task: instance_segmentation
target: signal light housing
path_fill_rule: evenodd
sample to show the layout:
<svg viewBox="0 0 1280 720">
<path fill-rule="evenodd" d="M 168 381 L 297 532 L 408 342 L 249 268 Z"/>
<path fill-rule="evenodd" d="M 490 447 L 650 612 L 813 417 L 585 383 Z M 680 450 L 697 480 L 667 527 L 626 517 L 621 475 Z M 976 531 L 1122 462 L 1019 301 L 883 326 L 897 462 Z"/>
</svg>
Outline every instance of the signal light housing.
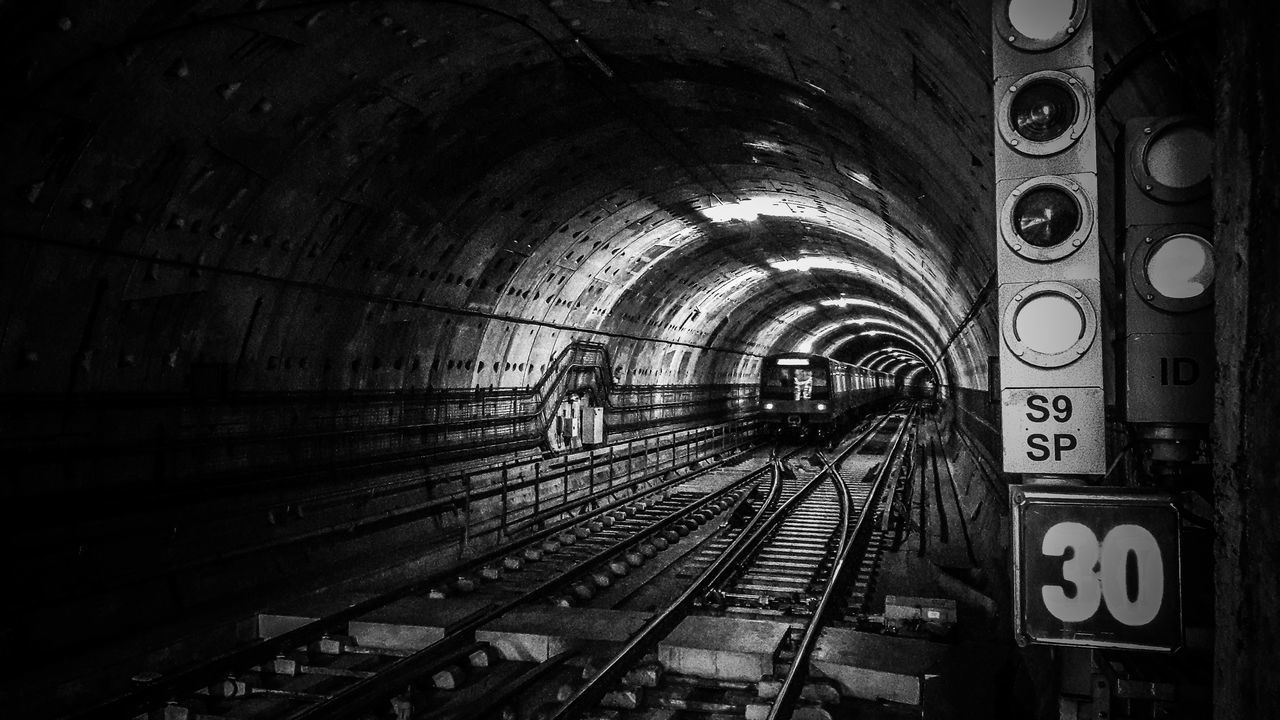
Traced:
<svg viewBox="0 0 1280 720">
<path fill-rule="evenodd" d="M 1074 74 L 1057 70 L 1043 70 L 1030 73 L 1005 86 L 997 110 L 998 128 L 1003 141 L 1011 148 L 1024 155 L 1045 156 L 1061 152 L 1079 140 L 1089 126 L 1092 112 L 1086 93 L 1086 83 Z"/>
<path fill-rule="evenodd" d="M 1096 179 L 1092 176 L 1069 176 L 1047 175 L 1026 179 L 1012 187 L 1002 199 L 998 215 L 1000 235 L 1005 247 L 1024 260 L 1042 263 L 1060 260 L 1074 253 L 1096 234 L 1096 211 L 1090 196 L 1096 195 Z M 1010 267 L 1014 272 L 1004 274 L 1010 277 L 1021 277 L 1027 273 L 1039 278 L 1040 267 L 1022 268 Z"/>
<path fill-rule="evenodd" d="M 1171 116 L 1159 118 L 1134 118 L 1126 123 L 1124 133 L 1127 167 L 1122 175 L 1126 232 L 1124 258 L 1127 269 L 1125 300 L 1125 404 L 1127 421 L 1145 425 L 1201 425 L 1211 420 L 1215 358 L 1213 344 L 1213 290 L 1216 267 L 1211 231 L 1212 217 L 1209 195 L 1212 148 L 1209 127 L 1196 117 Z"/>
<path fill-rule="evenodd" d="M 1004 342 L 1015 356 L 1024 362 L 1045 369 L 1059 368 L 1075 362 L 1089 350 L 1097 336 L 1097 311 L 1082 289 L 1064 282 L 1042 281 L 1027 285 L 1015 291 L 1004 307 L 1001 329 Z"/>
<path fill-rule="evenodd" d="M 999 239 L 996 244 L 1001 336 L 999 372 L 1005 471 L 1041 475 L 1097 475 L 1105 469 L 1101 319 L 1093 49 L 1088 0 L 996 0 L 993 9 L 993 76 L 995 194 Z M 1040 411 L 1046 401 L 1072 410 L 1049 415 Z M 1043 452 L 1047 438 L 1053 439 L 1053 453 Z"/>
</svg>

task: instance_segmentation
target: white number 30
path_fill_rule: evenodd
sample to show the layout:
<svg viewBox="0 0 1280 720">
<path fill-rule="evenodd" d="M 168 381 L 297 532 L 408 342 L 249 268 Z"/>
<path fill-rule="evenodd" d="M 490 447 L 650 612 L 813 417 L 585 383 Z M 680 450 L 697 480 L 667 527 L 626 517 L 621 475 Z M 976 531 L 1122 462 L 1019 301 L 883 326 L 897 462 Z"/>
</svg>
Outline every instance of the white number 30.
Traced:
<svg viewBox="0 0 1280 720">
<path fill-rule="evenodd" d="M 1100 544 L 1092 530 L 1080 523 L 1064 522 L 1053 526 L 1043 535 L 1042 552 L 1048 556 L 1062 556 L 1069 547 L 1073 555 L 1062 564 L 1062 579 L 1075 587 L 1070 597 L 1061 585 L 1042 586 L 1041 593 L 1047 609 L 1063 622 L 1081 622 L 1093 617 L 1104 599 L 1111 616 L 1127 626 L 1145 625 L 1155 618 L 1162 604 L 1164 585 L 1162 557 L 1156 538 L 1145 528 L 1130 524 L 1119 525 L 1108 532 Z M 1129 559 L 1131 552 L 1136 562 L 1136 592 L 1131 599 L 1128 577 Z"/>
</svg>

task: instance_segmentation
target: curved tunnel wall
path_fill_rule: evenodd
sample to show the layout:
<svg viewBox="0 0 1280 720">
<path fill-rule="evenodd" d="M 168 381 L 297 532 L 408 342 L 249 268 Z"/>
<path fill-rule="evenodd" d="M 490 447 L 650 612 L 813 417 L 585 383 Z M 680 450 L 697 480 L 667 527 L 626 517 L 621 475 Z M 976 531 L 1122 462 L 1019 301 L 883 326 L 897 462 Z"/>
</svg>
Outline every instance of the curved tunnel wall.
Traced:
<svg viewBox="0 0 1280 720">
<path fill-rule="evenodd" d="M 996 442 L 983 392 L 997 337 L 990 303 L 957 332 L 993 272 L 988 3 L 609 2 L 594 0 L 484 2 L 119 2 L 79 1 L 0 6 L 0 60 L 15 90 L 1 126 L 0 221 L 0 425 L 17 470 L 8 497 L 57 541 L 28 559 L 94 616 L 134 604 L 135 615 L 194 604 L 224 577 L 252 583 L 282 572 L 282 559 L 265 554 L 186 584 L 172 578 L 125 590 L 95 584 L 134 542 L 160 575 L 192 549 L 191 527 L 218 522 L 229 532 L 307 494 L 421 481 L 422 408 L 467 389 L 494 392 L 535 386 L 565 349 L 582 340 L 605 345 L 618 387 L 752 384 L 762 354 L 802 348 L 916 373 L 916 358 L 931 364 L 980 444 Z M 1098 4 L 1100 46 L 1128 47 L 1152 33 L 1150 3 Z M 1162 93 L 1119 90 L 1105 120 L 1177 108 Z M 298 574 L 387 547 L 365 537 L 326 557 L 290 555 Z M 296 522 L 337 525 L 372 512 L 355 502 L 341 519 Z M 1153 87 L 1174 87 L 1182 75 L 1165 73 Z"/>
<path fill-rule="evenodd" d="M 423 408 L 451 391 L 530 388 L 574 341 L 604 343 L 620 387 L 753 384 L 762 354 L 831 342 L 849 360 L 896 342 L 843 321 L 856 317 L 901 325 L 932 347 L 944 344 L 989 274 L 988 164 L 968 148 L 990 145 L 982 29 L 986 10 L 904 6 L 890 15 L 836 2 L 804 10 L 786 2 L 677 4 L 354 2 L 278 6 L 259 0 L 181 4 L 84 2 L 0 8 L 3 59 L 20 87 L 3 125 L 0 372 L 5 442 L 17 469 L 9 498 L 39 521 L 21 539 L 38 612 L 83 620 L 65 640 L 81 642 L 133 621 L 161 619 L 294 582 L 449 528 L 422 522 L 312 548 L 244 554 L 235 544 L 339 527 L 381 510 L 361 498 L 363 488 L 422 486 Z M 987 349 L 971 332 L 951 347 L 939 367 L 949 382 L 981 386 Z M 321 515 L 299 500 L 319 492 L 351 499 Z M 234 557 L 195 572 L 179 569 L 206 555 Z M 823 304 L 844 297 L 870 300 L 878 309 Z"/>
<path fill-rule="evenodd" d="M 731 7 L 694 10 L 692 28 L 676 9 L 648 18 L 654 38 L 637 47 L 628 13 L 618 10 L 583 19 L 594 26 L 510 20 L 499 13 L 449 5 L 357 3 L 297 11 L 152 8 L 133 17 L 89 4 L 23 17 L 40 31 L 15 47 L 28 68 L 29 98 L 14 125 L 7 183 L 13 191 L 5 353 L 20 367 L 6 375 L 10 390 L 181 388 L 193 363 L 230 363 L 240 388 L 521 386 L 531 384 L 558 347 L 601 330 L 625 369 L 649 383 L 741 378 L 751 371 L 709 346 L 755 354 L 795 344 L 824 311 L 773 332 L 765 330 L 776 307 L 819 282 L 769 271 L 767 261 L 806 251 L 856 258 L 875 271 L 882 293 L 922 299 L 945 324 L 981 283 L 981 270 L 954 261 L 983 234 L 973 231 L 985 178 L 947 177 L 945 169 L 973 164 L 935 162 L 957 152 L 956 133 L 986 130 L 956 99 L 924 97 L 946 133 L 940 138 L 890 117 L 892 101 L 919 105 L 919 88 L 860 88 L 869 76 L 856 72 L 853 37 L 828 49 L 838 61 L 798 54 L 805 82 L 785 71 L 794 36 Z M 715 200 L 755 193 L 785 199 L 796 214 L 755 223 L 711 223 L 699 212 Z M 617 75 L 605 78 L 567 41 L 569 31 L 593 38 Z M 725 306 L 742 297 L 779 300 L 723 325 Z M 832 9 L 833 32 L 884 35 L 888 28 L 865 26 Z M 930 31 L 960 35 L 970 20 L 961 14 Z M 980 58 L 964 43 L 975 84 L 982 76 Z M 860 249 L 857 232 L 888 246 Z M 940 69 L 958 58 L 927 58 Z M 974 374 L 963 356 L 958 373 Z"/>
</svg>

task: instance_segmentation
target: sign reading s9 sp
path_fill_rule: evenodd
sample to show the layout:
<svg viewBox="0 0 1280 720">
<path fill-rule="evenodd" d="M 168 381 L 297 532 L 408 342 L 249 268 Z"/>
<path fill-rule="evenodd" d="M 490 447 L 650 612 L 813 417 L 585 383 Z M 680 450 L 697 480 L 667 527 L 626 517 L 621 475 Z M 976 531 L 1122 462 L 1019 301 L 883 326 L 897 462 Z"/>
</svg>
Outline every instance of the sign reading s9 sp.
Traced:
<svg viewBox="0 0 1280 720">
<path fill-rule="evenodd" d="M 1006 472 L 1041 474 L 1103 474 L 1105 467 L 1105 444 L 1104 429 L 1099 419 L 1103 417 L 1103 395 L 1101 387 L 1061 387 L 1057 388 L 1007 388 L 1001 393 L 1004 442 L 1004 468 Z"/>
<path fill-rule="evenodd" d="M 1027 486 L 1011 486 L 1016 640 L 1021 645 L 1031 643 L 1171 651 L 1181 645 L 1180 550 L 1178 510 L 1168 495 L 1087 488 L 1040 489 Z"/>
</svg>

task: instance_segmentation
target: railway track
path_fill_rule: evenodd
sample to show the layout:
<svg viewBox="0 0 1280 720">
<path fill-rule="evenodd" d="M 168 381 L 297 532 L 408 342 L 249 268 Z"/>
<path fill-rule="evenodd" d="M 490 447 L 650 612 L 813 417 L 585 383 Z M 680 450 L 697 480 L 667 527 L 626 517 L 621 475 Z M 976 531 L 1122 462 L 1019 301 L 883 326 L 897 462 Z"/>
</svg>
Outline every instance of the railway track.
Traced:
<svg viewBox="0 0 1280 720">
<path fill-rule="evenodd" d="M 827 619 L 842 619 L 848 607 L 864 607 L 871 579 L 848 570 L 858 566 L 856 549 L 873 555 L 881 549 L 873 534 L 883 498 L 893 494 L 890 479 L 899 463 L 912 410 L 896 414 L 898 422 L 890 424 L 888 415 L 841 446 L 833 463 L 817 451 L 809 460 L 810 468 L 784 472 L 779 462 L 768 499 L 749 526 L 735 536 L 686 592 L 573 691 L 564 693 L 563 703 L 545 715 L 554 720 L 588 717 L 604 718 L 649 717 L 653 710 L 776 719 L 790 717 L 804 693 L 806 702 L 839 700 L 805 691 L 809 657 Z M 655 663 L 655 648 L 685 617 L 697 613 L 782 620 L 791 626 L 775 662 L 773 676 L 757 684 L 643 671 Z M 892 436 L 884 445 L 885 456 L 871 483 L 848 484 L 836 468 L 842 460 L 880 438 L 886 428 Z"/>
<path fill-rule="evenodd" d="M 689 697 L 678 686 L 696 687 L 698 681 L 663 673 L 653 655 L 653 644 L 690 612 L 781 619 L 791 623 L 793 635 L 779 661 L 776 709 L 794 706 L 815 635 L 830 608 L 846 609 L 858 603 L 840 592 L 866 592 L 870 579 L 841 584 L 851 552 L 883 490 L 888 462 L 875 483 L 848 484 L 835 468 L 839 461 L 894 428 L 896 445 L 906 425 L 901 414 L 881 416 L 840 449 L 833 464 L 819 452 L 743 453 L 732 462 L 701 471 L 722 487 L 712 492 L 675 491 L 688 477 L 672 479 L 642 493 L 552 525 L 518 543 L 509 543 L 445 573 L 383 592 L 213 660 L 144 683 L 134 691 L 73 717 L 142 717 L 169 720 L 363 718 L 579 717 L 598 713 L 599 699 L 627 691 L 626 680 L 652 688 L 648 698 L 662 706 L 662 698 Z M 503 661 L 488 644 L 476 641 L 476 629 L 522 608 L 655 606 L 653 587 L 667 587 L 664 605 L 617 653 L 563 653 L 536 663 Z M 442 637 L 419 647 L 391 647 L 360 641 L 349 628 L 395 602 L 413 599 L 469 600 L 477 609 L 452 623 Z M 743 687 L 726 687 L 714 706 L 741 706 Z"/>
<path fill-rule="evenodd" d="M 672 546 L 739 501 L 754 482 L 768 472 L 768 465 L 751 461 L 749 451 L 726 461 L 720 469 L 742 460 L 750 466 L 730 471 L 737 479 L 711 494 L 674 493 L 671 489 L 693 477 L 718 470 L 714 467 L 665 481 L 635 495 L 551 525 L 517 542 L 509 543 L 443 573 L 385 591 L 251 645 L 161 677 L 143 679 L 137 689 L 70 717 L 84 718 L 153 717 L 169 719 L 351 717 L 386 699 L 382 689 L 424 677 L 432 678 L 461 664 L 480 662 L 486 648 L 469 639 L 476 628 L 518 606 L 536 603 L 571 605 L 589 602 L 598 592 Z M 398 601 L 414 597 L 443 598 L 483 595 L 482 608 L 454 624 L 445 637 L 417 651 L 360 645 L 348 633 L 348 626 Z"/>
</svg>

